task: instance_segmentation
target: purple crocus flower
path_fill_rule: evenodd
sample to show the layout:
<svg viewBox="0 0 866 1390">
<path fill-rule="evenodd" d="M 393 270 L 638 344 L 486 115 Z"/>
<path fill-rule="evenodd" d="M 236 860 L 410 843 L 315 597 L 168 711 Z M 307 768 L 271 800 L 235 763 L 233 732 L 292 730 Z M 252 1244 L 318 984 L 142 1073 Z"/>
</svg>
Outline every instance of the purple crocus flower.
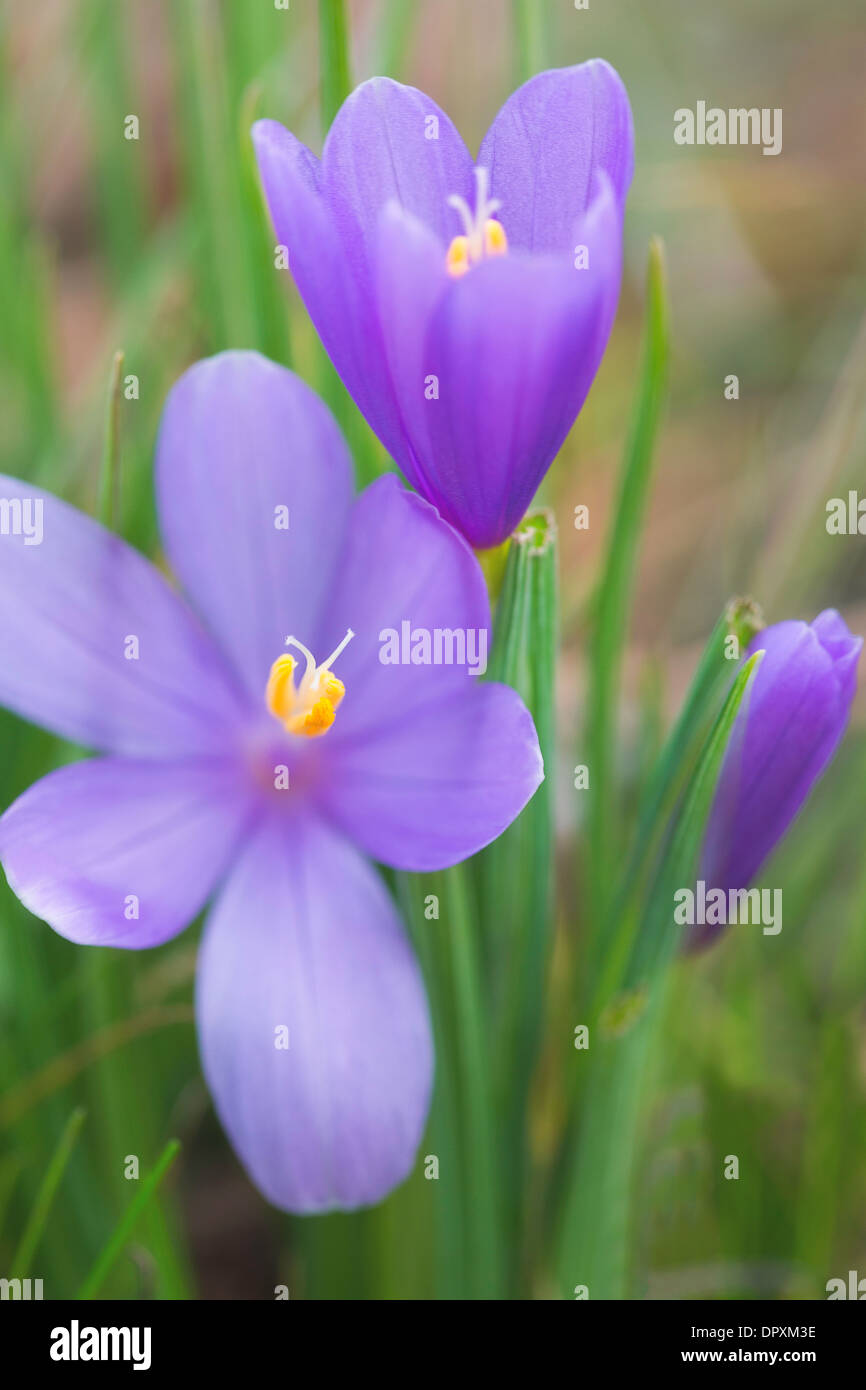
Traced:
<svg viewBox="0 0 866 1390">
<path fill-rule="evenodd" d="M 349 392 L 408 480 L 478 549 L 501 543 L 519 523 L 584 402 L 607 343 L 619 295 L 624 204 L 633 169 L 633 130 L 627 94 L 616 72 L 601 60 L 534 76 L 506 101 L 483 140 L 476 165 L 450 119 L 422 92 L 381 77 L 363 83 L 341 107 L 325 141 L 321 162 L 278 122 L 257 121 L 252 136 L 277 239 L 288 248 L 290 269 L 319 334 Z"/>
<path fill-rule="evenodd" d="M 426 502 L 386 476 L 353 501 L 348 453 L 328 410 L 296 376 L 253 353 L 225 353 L 191 367 L 170 392 L 158 440 L 157 497 L 164 548 L 188 601 L 136 550 L 60 500 L 10 478 L 0 480 L 6 516 L 41 520 L 0 536 L 0 702 L 28 719 L 108 755 L 56 770 L 25 792 L 0 819 L 0 854 L 11 887 L 28 908 L 73 942 L 131 948 L 155 946 L 177 935 L 213 895 L 199 961 L 196 1004 L 202 1063 L 218 1113 L 247 1169 L 270 1202 L 302 1213 L 375 1202 L 408 1174 L 426 1121 L 432 1074 L 431 1037 L 423 982 L 391 900 L 364 854 L 405 870 L 431 870 L 462 860 L 496 837 L 516 816 L 542 779 L 540 753 L 531 717 L 513 690 L 477 680 L 462 665 L 424 660 L 423 633 L 488 634 L 488 600 L 477 561 L 466 544 Z M 380 660 L 383 630 L 403 631 L 410 624 L 410 664 Z"/>
<path fill-rule="evenodd" d="M 732 730 L 710 816 L 699 875 L 709 889 L 742 889 L 751 883 L 804 804 L 812 788 L 834 755 L 846 727 L 856 686 L 856 672 L 863 639 L 853 636 L 836 610 L 825 610 L 809 625 L 800 621 L 785 621 L 760 631 L 752 640 L 748 652 L 764 651 Z M 696 946 L 714 938 L 721 928 L 708 926 L 700 928 L 686 943 Z"/>
</svg>

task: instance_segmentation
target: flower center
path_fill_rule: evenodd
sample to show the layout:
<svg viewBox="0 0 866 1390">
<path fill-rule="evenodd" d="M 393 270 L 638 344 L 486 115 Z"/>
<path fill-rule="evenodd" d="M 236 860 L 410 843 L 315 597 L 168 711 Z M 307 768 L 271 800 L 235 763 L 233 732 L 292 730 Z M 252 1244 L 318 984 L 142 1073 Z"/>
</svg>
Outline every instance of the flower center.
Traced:
<svg viewBox="0 0 866 1390">
<path fill-rule="evenodd" d="M 488 171 L 481 167 L 475 167 L 476 193 L 476 204 L 474 213 L 460 195 L 451 195 L 448 199 L 448 204 L 456 209 L 465 228 L 465 235 L 454 236 L 446 256 L 446 266 L 449 274 L 456 277 L 462 276 L 474 265 L 486 256 L 501 255 L 507 252 L 507 238 L 502 224 L 491 216 L 501 207 L 500 200 L 488 198 Z"/>
<path fill-rule="evenodd" d="M 277 658 L 272 665 L 266 686 L 265 699 L 268 709 L 283 725 L 287 732 L 307 737 L 315 737 L 326 733 L 334 721 L 336 709 L 346 693 L 344 685 L 330 670 L 332 664 L 356 634 L 349 628 L 345 637 L 327 659 L 317 666 L 312 653 L 292 635 L 286 638 L 286 646 L 296 647 L 305 658 L 305 671 L 296 687 L 295 680 L 296 658 L 287 653 Z"/>
</svg>

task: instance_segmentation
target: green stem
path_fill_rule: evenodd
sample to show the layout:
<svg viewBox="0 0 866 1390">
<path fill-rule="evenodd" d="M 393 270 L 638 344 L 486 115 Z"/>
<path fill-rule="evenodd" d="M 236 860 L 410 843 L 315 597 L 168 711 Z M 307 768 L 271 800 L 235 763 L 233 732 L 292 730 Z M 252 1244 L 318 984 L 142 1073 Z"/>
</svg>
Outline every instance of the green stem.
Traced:
<svg viewBox="0 0 866 1390">
<path fill-rule="evenodd" d="M 553 935 L 553 811 L 555 751 L 554 686 L 557 639 L 557 534 L 552 514 L 541 512 L 530 515 L 510 542 L 497 610 L 490 679 L 510 685 L 521 695 L 533 717 L 544 762 L 545 779 L 517 820 L 481 855 L 478 864 L 480 916 L 492 984 L 495 1049 L 495 1097 L 506 1208 L 509 1271 L 515 1296 L 524 1259 L 525 1182 L 529 1167 L 528 1120 L 530 1090 L 540 1048 L 548 958 Z"/>
<path fill-rule="evenodd" d="M 500 1226 L 499 1175 L 496 1161 L 490 1065 L 482 997 L 477 938 L 464 867 L 459 865 L 442 873 L 443 909 L 448 940 L 454 993 L 456 1033 L 455 1043 L 459 1070 L 463 1151 L 462 1158 L 466 1176 L 466 1200 L 464 1212 L 468 1239 L 470 1285 L 474 1299 L 500 1298 L 503 1285 L 503 1264 L 500 1246 Z"/>
</svg>

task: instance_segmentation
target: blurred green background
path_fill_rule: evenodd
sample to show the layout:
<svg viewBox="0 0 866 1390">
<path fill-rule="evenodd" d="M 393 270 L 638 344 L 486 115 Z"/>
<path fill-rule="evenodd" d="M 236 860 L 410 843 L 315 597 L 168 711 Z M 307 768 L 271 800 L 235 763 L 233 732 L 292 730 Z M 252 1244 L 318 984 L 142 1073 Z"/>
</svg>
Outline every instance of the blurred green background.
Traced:
<svg viewBox="0 0 866 1390">
<path fill-rule="evenodd" d="M 597 572 L 635 379 L 648 239 L 665 240 L 672 311 L 672 382 L 642 551 L 621 721 L 621 810 L 626 814 L 713 624 L 730 594 L 752 592 L 771 622 L 839 606 L 853 631 L 866 632 L 866 562 L 861 538 L 826 535 L 825 501 L 863 486 L 866 391 L 866 11 L 855 1 L 591 0 L 587 11 L 566 0 L 359 0 L 348 5 L 352 82 L 381 72 L 424 88 L 455 120 L 473 151 L 500 103 L 532 71 L 604 56 L 626 80 L 636 120 L 636 172 L 626 220 L 626 264 L 619 315 L 603 369 L 546 488 L 560 525 L 563 641 L 559 696 L 560 911 L 547 1017 L 552 1039 L 572 1033 L 571 962 L 581 943 L 581 886 L 571 852 L 582 809 L 570 773 L 580 754 L 586 606 Z M 167 388 L 192 360 L 227 347 L 254 347 L 298 370 L 331 401 L 354 449 L 361 482 L 389 464 L 335 378 L 288 277 L 276 273 L 247 133 L 256 115 L 277 117 L 317 151 L 334 104 L 334 71 L 320 81 L 319 12 L 311 0 L 117 0 L 4 0 L 0 38 L 0 455 L 3 471 L 35 480 L 94 512 L 99 503 L 107 388 L 116 349 L 139 380 L 139 400 L 121 401 L 121 531 L 150 554 L 159 553 L 150 486 L 154 435 Z M 73 1296 L 132 1199 L 122 1163 L 132 1153 L 148 1171 L 175 1134 L 184 1150 L 98 1291 L 114 1297 L 272 1298 L 279 1283 L 295 1297 L 431 1297 L 435 1197 L 418 1173 L 377 1212 L 294 1222 L 271 1211 L 249 1184 L 218 1129 L 199 1070 L 190 1008 L 196 932 L 141 956 L 74 948 L 24 912 L 3 884 L 0 904 L 0 1273 L 44 1277 L 46 1297 Z M 747 930 L 678 968 L 639 1180 L 638 1291 L 653 1298 L 822 1297 L 826 1280 L 866 1266 L 866 740 L 861 699 L 842 752 L 772 865 L 772 882 L 784 887 L 785 929 L 769 951 Z M 673 111 L 705 99 L 708 105 L 783 108 L 783 154 L 767 159 L 758 148 L 682 148 L 673 143 Z M 76 750 L 0 714 L 0 805 Z M 542 1192 L 562 1131 L 562 1046 L 553 1043 L 536 1077 L 532 1133 L 535 1191 Z M 77 1106 L 88 1111 L 45 1221 L 38 1195 Z M 725 1182 L 718 1154 L 740 1155 L 740 1181 Z M 529 1279 L 536 1297 L 551 1294 L 543 1257 Z M 576 505 L 590 506 L 590 530 L 573 529 Z M 739 400 L 724 399 L 724 378 L 739 376 Z M 138 116 L 139 140 L 124 139 L 126 116 Z"/>
</svg>

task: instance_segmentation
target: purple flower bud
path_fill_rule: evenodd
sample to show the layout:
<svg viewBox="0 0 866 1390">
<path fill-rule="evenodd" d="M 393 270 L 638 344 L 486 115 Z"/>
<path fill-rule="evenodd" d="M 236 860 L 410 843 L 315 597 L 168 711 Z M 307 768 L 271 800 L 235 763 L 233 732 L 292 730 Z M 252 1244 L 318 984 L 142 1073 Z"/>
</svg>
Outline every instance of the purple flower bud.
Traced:
<svg viewBox="0 0 866 1390">
<path fill-rule="evenodd" d="M 851 634 L 838 612 L 827 609 L 810 625 L 800 621 L 786 621 L 762 630 L 752 641 L 748 652 L 765 652 L 736 720 L 723 763 L 705 840 L 700 873 L 708 888 L 735 889 L 747 888 L 793 821 L 836 750 L 845 729 L 856 686 L 856 670 L 863 640 Z M 692 945 L 713 939 L 719 928 L 707 928 Z"/>
</svg>

